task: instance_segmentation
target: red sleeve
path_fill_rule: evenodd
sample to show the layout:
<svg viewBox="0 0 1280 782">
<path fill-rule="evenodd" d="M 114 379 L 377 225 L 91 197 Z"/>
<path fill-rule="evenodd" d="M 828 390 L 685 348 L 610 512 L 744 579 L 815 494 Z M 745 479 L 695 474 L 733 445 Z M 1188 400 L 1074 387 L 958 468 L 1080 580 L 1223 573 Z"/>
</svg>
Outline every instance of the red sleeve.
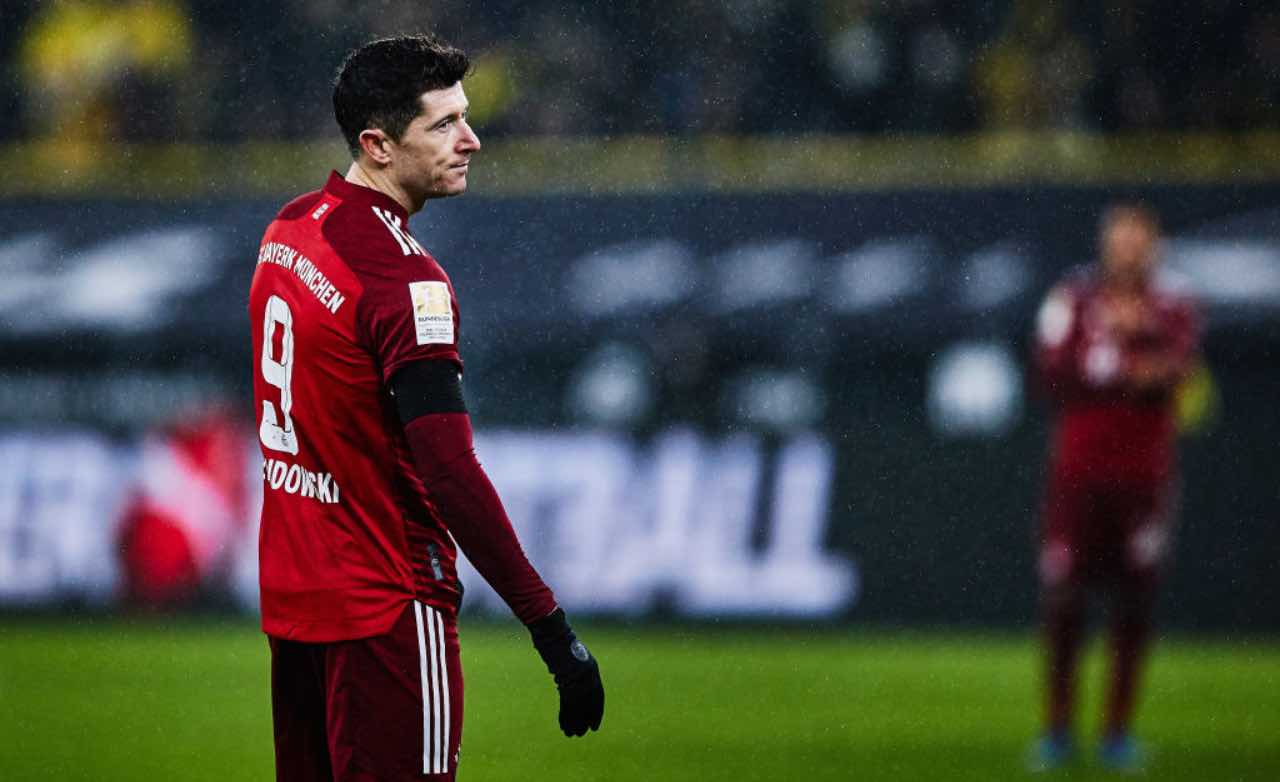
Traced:
<svg viewBox="0 0 1280 782">
<path fill-rule="evenodd" d="M 1199 359 L 1201 332 L 1202 327 L 1200 314 L 1194 302 L 1189 299 L 1183 299 L 1174 309 L 1170 325 L 1171 338 L 1170 353 L 1176 365 L 1179 382 L 1191 372 Z"/>
<path fill-rule="evenodd" d="M 425 359 L 446 359 L 461 365 L 458 349 L 459 318 L 456 297 L 448 277 L 431 257 L 412 256 L 381 264 L 360 264 L 356 266 L 363 288 L 357 311 L 357 323 L 367 347 L 378 360 L 384 383 L 406 364 Z"/>
<path fill-rule="evenodd" d="M 1062 284 L 1051 291 L 1038 313 L 1035 355 L 1038 384 L 1051 400 L 1060 405 L 1087 400 L 1105 399 L 1124 392 L 1128 356 L 1124 344 L 1105 334 L 1091 333 L 1084 326 L 1084 314 L 1091 295 L 1088 289 L 1076 284 Z"/>
<path fill-rule="evenodd" d="M 1162 314 L 1155 334 L 1148 340 L 1148 344 L 1140 345 L 1135 348 L 1135 361 L 1156 361 L 1157 379 L 1147 381 L 1146 391 L 1167 394 L 1173 393 L 1194 369 L 1199 357 L 1200 318 L 1194 304 L 1190 299 L 1176 298 L 1162 305 Z"/>
<path fill-rule="evenodd" d="M 527 559 L 498 495 L 476 458 L 469 415 L 463 413 L 436 413 L 418 417 L 404 427 L 419 475 L 432 501 L 436 504 L 452 535 L 473 565 L 523 623 L 529 624 L 550 614 L 557 607 L 554 595 Z"/>
<path fill-rule="evenodd" d="M 1081 372 L 1081 337 L 1080 319 L 1081 299 L 1069 286 L 1059 286 L 1049 293 L 1040 309 L 1037 318 L 1035 341 L 1035 362 L 1038 384 L 1050 399 L 1060 404 L 1087 391 Z"/>
</svg>

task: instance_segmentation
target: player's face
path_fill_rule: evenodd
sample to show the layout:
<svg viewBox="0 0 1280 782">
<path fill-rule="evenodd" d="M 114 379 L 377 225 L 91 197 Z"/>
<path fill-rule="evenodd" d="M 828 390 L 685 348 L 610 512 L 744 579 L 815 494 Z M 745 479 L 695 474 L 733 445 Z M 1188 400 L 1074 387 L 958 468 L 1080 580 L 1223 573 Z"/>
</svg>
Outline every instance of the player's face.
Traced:
<svg viewBox="0 0 1280 782">
<path fill-rule="evenodd" d="M 1121 284 L 1142 285 L 1148 281 L 1155 266 L 1157 255 L 1158 237 L 1153 227 L 1143 220 L 1121 216 L 1104 226 L 1101 239 L 1102 261 L 1107 276 Z"/>
<path fill-rule="evenodd" d="M 471 155 L 480 149 L 480 142 L 467 121 L 468 102 L 460 82 L 447 88 L 429 91 L 421 96 L 422 111 L 409 125 L 401 139 L 393 144 L 392 169 L 401 186 L 418 203 L 431 199 L 461 194 L 466 191 L 468 167 Z"/>
</svg>

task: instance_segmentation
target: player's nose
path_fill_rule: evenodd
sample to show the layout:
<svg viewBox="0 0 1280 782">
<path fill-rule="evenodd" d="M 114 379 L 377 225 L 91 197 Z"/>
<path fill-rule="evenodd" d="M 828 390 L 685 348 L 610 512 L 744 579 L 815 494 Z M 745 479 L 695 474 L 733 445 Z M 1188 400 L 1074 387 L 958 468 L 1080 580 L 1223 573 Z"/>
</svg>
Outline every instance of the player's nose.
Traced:
<svg viewBox="0 0 1280 782">
<path fill-rule="evenodd" d="M 478 136 L 470 125 L 464 121 L 462 124 L 463 132 L 459 140 L 459 151 L 476 152 L 482 147 Z"/>
</svg>

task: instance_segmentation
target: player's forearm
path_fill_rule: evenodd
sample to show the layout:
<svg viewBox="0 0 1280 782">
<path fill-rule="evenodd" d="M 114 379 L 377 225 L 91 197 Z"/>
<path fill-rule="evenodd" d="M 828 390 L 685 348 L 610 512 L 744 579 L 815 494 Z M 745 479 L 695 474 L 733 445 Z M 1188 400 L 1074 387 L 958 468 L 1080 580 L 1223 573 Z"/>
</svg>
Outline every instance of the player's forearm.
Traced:
<svg viewBox="0 0 1280 782">
<path fill-rule="evenodd" d="M 603 717 L 605 695 L 597 661 L 573 632 L 562 609 L 558 609 L 551 593 L 526 558 L 494 488 L 474 455 L 469 417 L 465 413 L 435 413 L 414 418 L 405 429 L 429 494 L 443 515 L 455 539 L 479 571 L 530 630 L 534 645 L 553 677 L 560 697 L 559 724 L 566 736 L 580 736 L 599 728 Z"/>
<path fill-rule="evenodd" d="M 1186 378 L 1192 368 L 1191 357 L 1173 351 L 1135 356 L 1129 363 L 1126 373 L 1126 378 L 1130 386 L 1136 390 L 1147 392 L 1161 392 L 1173 390 Z"/>
<path fill-rule="evenodd" d="M 1201 360 L 1199 347 L 1200 333 L 1199 317 L 1191 305 L 1186 305 L 1179 313 L 1170 326 L 1171 336 L 1169 348 L 1164 353 L 1164 375 L 1163 382 L 1171 389 L 1177 387 L 1193 373 Z"/>
<path fill-rule="evenodd" d="M 504 600 L 525 625 L 546 616 L 557 607 L 553 595 L 526 557 L 499 497 L 474 454 L 469 416 L 465 413 L 439 413 L 417 417 L 405 429 L 420 477 L 454 538 L 477 570 Z"/>
</svg>

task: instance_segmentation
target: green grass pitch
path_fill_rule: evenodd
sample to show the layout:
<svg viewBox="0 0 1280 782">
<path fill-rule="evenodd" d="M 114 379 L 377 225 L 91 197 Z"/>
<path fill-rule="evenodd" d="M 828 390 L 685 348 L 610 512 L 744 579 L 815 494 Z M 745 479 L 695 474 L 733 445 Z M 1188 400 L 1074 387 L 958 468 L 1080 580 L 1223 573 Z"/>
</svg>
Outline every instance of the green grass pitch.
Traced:
<svg viewBox="0 0 1280 782">
<path fill-rule="evenodd" d="M 800 780 L 1021 780 L 1023 753 L 1036 728 L 1038 656 L 1031 637 L 760 628 L 587 626 L 582 634 L 601 660 L 608 694 L 604 729 L 586 739 L 565 740 L 555 727 L 553 686 L 519 627 L 463 621 L 462 633 L 467 704 L 460 780 Z M 273 776 L 266 643 L 252 626 L 228 622 L 0 619 L 0 780 L 268 780 Z M 1154 752 L 1147 778 L 1165 781 L 1280 780 L 1280 639 L 1232 642 L 1163 641 L 1152 660 L 1138 730 Z M 1085 667 L 1082 734 L 1092 737 L 1101 687 L 1101 649 L 1095 646 Z M 1108 779 L 1086 756 L 1079 768 L 1054 777 L 1075 780 Z"/>
</svg>

